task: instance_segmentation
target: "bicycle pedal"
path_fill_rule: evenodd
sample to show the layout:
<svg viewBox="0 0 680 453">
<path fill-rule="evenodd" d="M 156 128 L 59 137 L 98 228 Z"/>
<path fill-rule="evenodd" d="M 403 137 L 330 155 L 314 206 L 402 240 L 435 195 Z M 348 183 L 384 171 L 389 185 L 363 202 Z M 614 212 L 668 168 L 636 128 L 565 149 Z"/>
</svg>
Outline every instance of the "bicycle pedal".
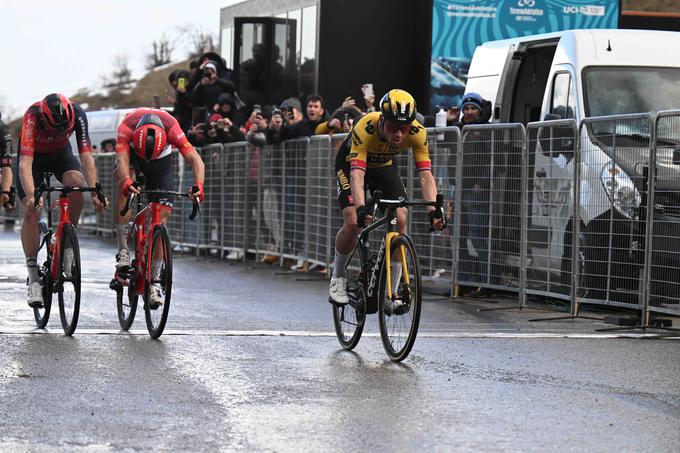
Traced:
<svg viewBox="0 0 680 453">
<path fill-rule="evenodd" d="M 109 288 L 117 292 L 119 292 L 123 290 L 123 286 L 117 278 L 113 278 L 110 282 L 109 284 Z"/>
</svg>

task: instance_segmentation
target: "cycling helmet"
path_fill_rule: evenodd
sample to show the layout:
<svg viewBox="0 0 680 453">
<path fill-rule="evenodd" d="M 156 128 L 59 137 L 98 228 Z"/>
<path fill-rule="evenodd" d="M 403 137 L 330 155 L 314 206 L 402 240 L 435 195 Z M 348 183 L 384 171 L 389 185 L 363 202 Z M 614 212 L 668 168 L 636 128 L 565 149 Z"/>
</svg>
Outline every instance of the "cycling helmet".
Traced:
<svg viewBox="0 0 680 453">
<path fill-rule="evenodd" d="M 399 89 L 393 89 L 384 95 L 380 102 L 380 108 L 383 118 L 392 122 L 404 125 L 410 125 L 416 117 L 416 104 L 414 98 L 406 91 Z"/>
<path fill-rule="evenodd" d="M 166 147 L 167 141 L 167 137 L 165 129 L 159 117 L 155 114 L 145 114 L 139 121 L 133 133 L 133 145 L 138 156 L 148 161 L 157 158 Z"/>
<path fill-rule="evenodd" d="M 72 129 L 74 125 L 75 116 L 73 106 L 70 100 L 61 94 L 54 93 L 48 95 L 40 102 L 39 111 L 41 122 L 47 130 L 60 131 L 66 131 Z"/>
</svg>

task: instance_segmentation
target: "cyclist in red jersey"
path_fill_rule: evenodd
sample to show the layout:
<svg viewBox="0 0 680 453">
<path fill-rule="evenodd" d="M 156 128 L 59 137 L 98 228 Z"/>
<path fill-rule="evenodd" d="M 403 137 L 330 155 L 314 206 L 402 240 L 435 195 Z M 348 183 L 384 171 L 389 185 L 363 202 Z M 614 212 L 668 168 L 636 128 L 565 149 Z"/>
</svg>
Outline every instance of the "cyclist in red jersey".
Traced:
<svg viewBox="0 0 680 453">
<path fill-rule="evenodd" d="M 8 192 L 11 188 L 13 175 L 11 169 L 11 161 L 12 143 L 9 131 L 2 121 L 0 115 L 0 189 L 4 192 Z M 8 194 L 2 193 L 0 196 L 0 204 L 7 210 L 15 209 L 13 205 L 9 205 L 10 198 Z"/>
<path fill-rule="evenodd" d="M 43 303 L 41 286 L 38 278 L 36 258 L 39 246 L 39 223 L 42 199 L 36 208 L 33 202 L 36 186 L 40 183 L 43 172 L 50 171 L 65 186 L 76 187 L 95 186 L 97 179 L 97 171 L 88 134 L 87 118 L 82 108 L 61 94 L 54 93 L 35 103 L 27 110 L 23 118 L 19 146 L 18 167 L 18 193 L 24 207 L 24 216 L 21 231 L 21 236 L 29 277 L 28 304 L 33 307 L 41 307 Z M 76 226 L 84 203 L 83 194 L 79 192 L 69 193 L 71 222 Z M 80 159 L 80 163 L 72 151 L 68 138 L 75 132 Z M 93 191 L 92 200 L 96 210 L 100 212 L 104 207 Z"/>
<path fill-rule="evenodd" d="M 130 257 L 127 242 L 128 225 L 131 215 L 130 211 L 124 216 L 119 215 L 130 193 L 139 193 L 139 189 L 133 185 L 134 173 L 141 171 L 146 177 L 145 189 L 176 191 L 172 171 L 171 146 L 176 147 L 193 171 L 198 192 L 193 193 L 189 188 L 189 193 L 193 198 L 204 199 L 204 163 L 195 148 L 190 144 L 176 119 L 164 110 L 140 108 L 125 116 L 118 129 L 116 150 L 117 160 L 114 169 L 114 176 L 118 181 L 120 192 L 115 212 L 115 216 L 119 250 L 116 256 L 116 270 L 127 271 L 130 266 Z M 172 201 L 151 196 L 150 200 L 160 201 L 163 206 L 161 213 L 161 221 L 166 224 L 172 210 Z M 151 287 L 151 296 L 154 306 L 162 303 L 159 288 Z M 152 262 L 152 272 L 160 271 L 160 263 Z"/>
</svg>

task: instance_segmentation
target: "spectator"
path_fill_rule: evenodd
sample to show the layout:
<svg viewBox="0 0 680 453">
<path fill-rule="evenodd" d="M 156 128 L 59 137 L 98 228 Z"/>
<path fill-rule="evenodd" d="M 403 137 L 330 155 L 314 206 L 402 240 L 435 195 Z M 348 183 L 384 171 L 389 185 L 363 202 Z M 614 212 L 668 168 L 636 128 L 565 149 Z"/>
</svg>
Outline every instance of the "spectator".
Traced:
<svg viewBox="0 0 680 453">
<path fill-rule="evenodd" d="M 462 225 L 460 251 L 461 280 L 487 283 L 489 259 L 489 245 L 488 234 L 490 215 L 490 193 L 491 161 L 487 134 L 477 132 L 463 149 L 462 211 L 463 218 Z M 464 95 L 460 109 L 464 114 L 457 126 L 462 129 L 468 125 L 489 123 L 488 118 L 482 118 L 482 113 L 485 100 L 477 93 L 472 92 Z M 472 273 L 472 259 L 468 252 L 468 238 L 476 251 L 478 264 L 476 273 Z M 478 287 L 472 293 L 473 297 L 491 296 L 494 292 L 489 289 Z"/>
<path fill-rule="evenodd" d="M 245 102 L 248 106 L 269 104 L 278 101 L 284 96 L 286 83 L 284 67 L 279 62 L 280 51 L 278 46 L 274 45 L 270 63 L 267 62 L 267 53 L 264 44 L 255 44 L 252 48 L 252 57 L 244 61 L 240 67 L 240 87 L 241 93 Z"/>
<path fill-rule="evenodd" d="M 325 110 L 324 102 L 322 97 L 318 95 L 311 95 L 307 97 L 306 108 L 307 116 L 303 117 L 301 111 L 301 107 L 297 98 L 289 98 L 280 106 L 286 120 L 286 124 L 280 129 L 279 140 L 280 141 L 301 137 L 314 135 L 318 133 L 328 133 L 325 123 L 328 121 L 329 117 Z"/>
<path fill-rule="evenodd" d="M 229 93 L 233 95 L 235 90 L 234 84 L 229 80 L 217 77 L 217 67 L 215 63 L 209 60 L 201 65 L 201 77 L 200 81 L 192 90 L 196 105 L 200 105 L 205 107 L 211 113 L 217 109 L 219 95 L 223 93 Z"/>
<path fill-rule="evenodd" d="M 116 139 L 111 138 L 113 139 L 107 139 L 101 142 L 101 146 L 100 146 L 102 154 L 103 153 L 114 153 L 115 151 L 116 143 Z"/>
<path fill-rule="evenodd" d="M 235 97 L 231 94 L 227 93 L 221 93 L 218 98 L 218 106 L 217 111 L 221 116 L 223 118 L 227 118 L 238 127 L 242 127 L 245 123 L 245 119 L 242 113 L 237 110 Z"/>
<path fill-rule="evenodd" d="M 185 70 L 178 70 L 172 72 L 167 79 L 174 90 L 174 96 L 173 115 L 176 119 L 185 133 L 188 131 L 191 125 L 192 117 L 193 98 L 190 86 L 190 72 Z"/>
</svg>

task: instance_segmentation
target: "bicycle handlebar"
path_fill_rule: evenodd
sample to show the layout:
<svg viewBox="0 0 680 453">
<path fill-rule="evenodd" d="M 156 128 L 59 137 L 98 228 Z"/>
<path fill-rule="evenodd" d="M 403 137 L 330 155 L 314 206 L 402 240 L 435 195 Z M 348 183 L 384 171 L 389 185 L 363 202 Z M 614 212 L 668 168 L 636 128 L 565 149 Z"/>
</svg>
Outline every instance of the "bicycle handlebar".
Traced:
<svg viewBox="0 0 680 453">
<path fill-rule="evenodd" d="M 39 185 L 34 197 L 34 207 L 38 208 L 39 201 L 44 193 L 54 192 L 58 191 L 61 195 L 59 196 L 65 196 L 72 192 L 94 192 L 105 208 L 106 206 L 106 198 L 103 193 L 101 184 L 97 182 L 94 187 L 54 187 L 46 186 L 44 182 Z"/>
<path fill-rule="evenodd" d="M 441 218 L 444 219 L 443 203 L 444 199 L 443 194 L 437 194 L 435 201 L 427 201 L 423 200 L 409 201 L 403 197 L 399 197 L 398 199 L 382 199 L 382 191 L 375 191 L 370 199 L 367 201 L 366 206 L 373 206 L 373 217 L 376 217 L 377 210 L 379 205 L 386 205 L 390 208 L 396 208 L 412 206 L 433 206 L 436 211 L 440 211 Z M 432 225 L 429 230 L 434 231 Z"/>
<path fill-rule="evenodd" d="M 388 205 L 397 208 L 411 206 L 432 206 L 436 209 L 441 209 L 443 206 L 443 201 L 444 199 L 443 194 L 437 194 L 435 201 L 427 201 L 423 200 L 409 201 L 401 196 L 397 199 L 382 199 L 382 191 L 375 191 L 372 197 L 367 201 L 366 206 Z"/>
<path fill-rule="evenodd" d="M 164 196 L 173 196 L 190 198 L 190 194 L 186 193 L 172 191 L 158 190 L 144 190 L 139 192 L 139 195 L 146 194 Z M 200 200 L 196 199 L 192 199 L 192 212 L 189 216 L 189 219 L 193 221 L 197 215 L 197 214 L 202 212 L 201 207 Z M 125 216 L 130 208 L 132 200 L 136 194 L 135 193 L 131 193 L 126 202 L 125 206 L 120 212 L 120 216 Z M 192 186 L 192 193 L 197 193 L 199 190 L 197 186 Z M 136 182 L 132 184 L 138 188 L 139 186 Z"/>
</svg>

